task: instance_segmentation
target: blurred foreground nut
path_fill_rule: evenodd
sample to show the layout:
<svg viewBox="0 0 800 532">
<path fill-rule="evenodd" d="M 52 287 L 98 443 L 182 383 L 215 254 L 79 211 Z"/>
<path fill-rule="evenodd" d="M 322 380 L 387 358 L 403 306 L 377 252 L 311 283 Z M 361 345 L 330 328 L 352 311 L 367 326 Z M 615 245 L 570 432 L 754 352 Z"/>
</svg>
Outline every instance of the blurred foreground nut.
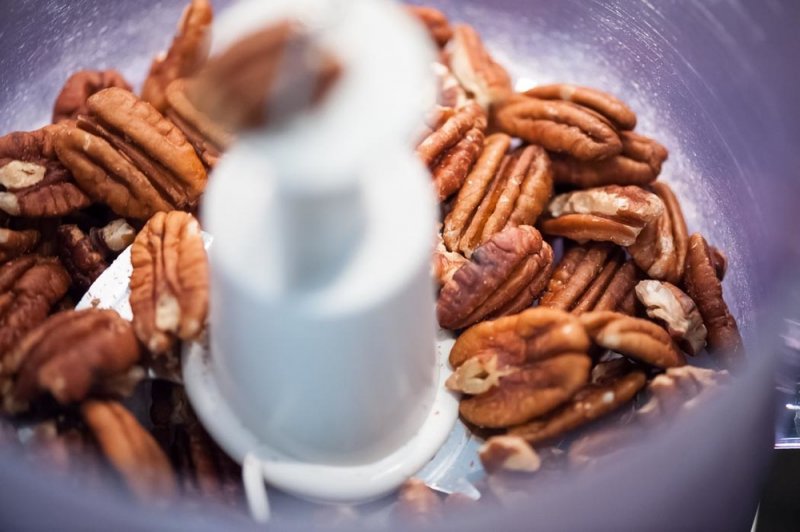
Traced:
<svg viewBox="0 0 800 532">
<path fill-rule="evenodd" d="M 169 352 L 176 339 L 189 340 L 197 338 L 203 330 L 208 308 L 208 264 L 199 224 L 193 216 L 180 210 L 167 213 L 159 212 L 149 220 L 134 241 L 131 253 L 131 260 L 133 269 L 130 281 L 130 302 L 133 314 L 133 325 L 137 336 L 154 356 L 163 356 Z"/>
<path fill-rule="evenodd" d="M 4 397 L 6 410 L 16 412 L 23 410 L 42 393 L 49 393 L 60 403 L 65 405 L 83 400 L 93 391 L 101 389 L 107 392 L 109 387 L 122 381 L 121 377 L 129 372 L 140 358 L 140 348 L 130 323 L 111 310 L 88 309 L 80 311 L 64 311 L 52 316 L 26 334 L 4 359 L 2 369 L 2 376 L 13 381 L 13 390 Z"/>
<path fill-rule="evenodd" d="M 88 114 L 86 103 L 89 97 L 105 88 L 118 87 L 129 91 L 132 90 L 130 85 L 118 71 L 112 70 L 81 70 L 71 75 L 65 83 L 54 104 L 52 122 L 56 124 L 61 122 L 75 120 L 80 115 Z"/>
<path fill-rule="evenodd" d="M 612 95 L 594 88 L 579 86 L 563 83 L 535 87 L 524 92 L 525 96 L 546 100 L 561 100 L 571 102 L 592 110 L 598 113 L 613 123 L 616 128 L 622 130 L 631 130 L 635 128 L 637 120 L 636 114 L 621 100 Z"/>
<path fill-rule="evenodd" d="M 398 497 L 394 512 L 397 517 L 413 524 L 420 525 L 434 523 L 442 518 L 442 503 L 438 495 L 425 484 L 422 480 L 415 478 L 411 478 L 404 483 L 399 490 Z"/>
<path fill-rule="evenodd" d="M 591 466 L 602 459 L 610 458 L 627 451 L 634 445 L 641 441 L 646 434 L 642 425 L 635 423 L 625 425 L 605 425 L 589 432 L 573 442 L 568 449 L 567 461 L 571 469 L 582 469 Z"/>
<path fill-rule="evenodd" d="M 541 222 L 541 229 L 545 233 L 564 237 L 581 242 L 590 241 L 610 241 L 621 246 L 628 246 L 633 244 L 645 226 L 657 220 L 662 214 L 665 208 L 661 199 L 656 195 L 635 186 L 622 187 L 613 185 L 566 193 L 556 196 L 547 208 L 550 218 Z"/>
<path fill-rule="evenodd" d="M 664 203 L 665 209 L 661 216 L 644 228 L 633 245 L 629 246 L 628 250 L 636 264 L 646 272 L 653 279 L 664 280 L 674 284 L 679 282 L 683 278 L 688 247 L 688 231 L 680 205 L 673 191 L 665 183 L 657 182 L 652 185 L 651 189 Z"/>
<path fill-rule="evenodd" d="M 691 408 L 721 385 L 729 381 L 731 377 L 727 371 L 716 371 L 708 369 L 690 366 L 686 366 L 678 368 L 670 368 L 663 374 L 656 376 L 648 386 L 650 397 L 649 401 L 637 412 L 637 416 L 646 423 L 654 424 L 665 419 L 669 419 L 683 409 Z"/>
<path fill-rule="evenodd" d="M 109 464 L 117 471 L 133 495 L 141 502 L 165 504 L 177 496 L 177 486 L 175 476 L 169 461 L 151 435 L 141 426 L 130 412 L 117 402 L 109 401 L 88 401 L 81 406 L 82 415 Z"/>
<path fill-rule="evenodd" d="M 622 150 L 620 154 L 598 161 L 582 161 L 569 157 L 559 157 L 554 159 L 553 166 L 556 183 L 576 186 L 582 188 L 588 188 L 615 184 L 644 186 L 656 180 L 668 155 L 667 149 L 654 140 L 630 131 L 622 131 L 620 135 Z"/>
<path fill-rule="evenodd" d="M 708 333 L 707 338 L 708 345 L 713 355 L 719 359 L 725 366 L 732 367 L 740 363 L 744 357 L 742 339 L 735 319 L 730 312 L 723 298 L 722 287 L 715 266 L 714 255 L 703 236 L 697 233 L 690 236 L 684 280 L 686 291 L 697 305 Z"/>
<path fill-rule="evenodd" d="M 606 243 L 592 243 L 584 245 L 575 245 L 569 248 L 556 268 L 540 301 L 540 306 L 565 310 L 578 314 L 589 311 L 610 310 L 633 315 L 636 311 L 636 302 L 634 289 L 639 279 L 639 272 L 631 260 L 625 260 L 623 250 Z"/>
<path fill-rule="evenodd" d="M 523 439 L 517 436 L 508 435 L 490 437 L 478 451 L 479 457 L 484 468 L 489 474 L 500 471 L 531 473 L 538 471 L 541 465 L 541 461 L 533 448 Z"/>
<path fill-rule="evenodd" d="M 697 355 L 705 347 L 707 331 L 700 314 L 694 301 L 677 287 L 669 283 L 652 280 L 646 280 L 639 283 L 636 287 L 636 294 L 638 298 L 646 308 L 647 315 L 651 318 L 663 323 L 668 332 L 679 344 L 684 351 L 691 355 Z"/>
<path fill-rule="evenodd" d="M 30 255 L 14 259 L 0 266 L 0 375 L 9 373 L 9 352 L 21 337 L 46 319 L 51 309 L 68 291 L 70 284 L 70 277 L 57 259 Z M 7 390 L 0 390 L 4 395 Z"/>
<path fill-rule="evenodd" d="M 461 267 L 443 287 L 437 300 L 437 316 L 440 326 L 449 329 L 459 329 L 481 321 L 519 312 L 530 306 L 544 287 L 552 270 L 553 257 L 552 248 L 544 241 L 537 230 L 530 226 L 508 227 L 494 236 L 473 253 L 470 262 Z"/>
<path fill-rule="evenodd" d="M 525 225 L 533 226 L 551 198 L 553 189 L 549 157 L 540 146 L 523 146 L 506 155 L 511 139 L 505 134 L 495 134 L 486 139 L 483 152 L 459 191 L 452 209 L 445 219 L 443 231 L 444 242 L 451 251 L 460 251 L 469 257 L 476 247 L 484 243 L 504 228 Z"/>
<path fill-rule="evenodd" d="M 491 105 L 507 98 L 512 92 L 511 80 L 507 71 L 493 59 L 484 45 L 477 31 L 471 25 L 459 24 L 453 29 L 453 36 L 446 48 L 450 67 L 455 76 L 466 90 L 483 108 L 488 110 Z"/>
<path fill-rule="evenodd" d="M 601 347 L 615 351 L 628 357 L 659 368 L 667 368 L 685 365 L 685 359 L 682 353 L 678 350 L 669 334 L 662 328 L 654 323 L 647 320 L 631 317 L 620 313 L 608 311 L 595 311 L 582 314 L 580 318 L 591 338 Z"/>
<path fill-rule="evenodd" d="M 0 210 L 13 216 L 34 217 L 54 217 L 66 215 L 89 206 L 90 200 L 78 187 L 67 169 L 58 160 L 54 145 L 55 138 L 61 128 L 57 126 L 47 126 L 38 130 L 27 132 L 16 132 L 0 137 Z"/>
<path fill-rule="evenodd" d="M 438 47 L 443 47 L 450 40 L 453 35 L 453 31 L 446 16 L 439 10 L 431 7 L 410 5 L 405 7 L 409 13 L 417 19 L 424 25 L 431 37 Z"/>
<path fill-rule="evenodd" d="M 492 108 L 492 122 L 498 130 L 532 144 L 540 145 L 550 152 L 566 154 L 576 159 L 584 161 L 600 160 L 619 154 L 622 150 L 622 143 L 618 134 L 614 128 L 606 119 L 594 112 L 581 106 L 568 102 L 556 100 L 546 100 L 520 95 L 513 95 Z"/>
<path fill-rule="evenodd" d="M 24 254 L 33 249 L 39 241 L 40 237 L 39 232 L 35 230 L 23 230 L 17 231 L 5 228 L 0 228 L 0 263 L 4 262 Z"/>
<path fill-rule="evenodd" d="M 155 58 L 151 65 L 149 73 L 143 84 L 142 93 L 142 99 L 148 102 L 159 111 L 163 112 L 167 106 L 165 92 L 169 84 L 176 79 L 187 77 L 197 72 L 207 59 L 211 43 L 211 25 L 213 17 L 213 10 L 209 0 L 191 0 L 190 4 L 185 8 L 178 24 L 177 30 L 169 49 Z"/>
</svg>

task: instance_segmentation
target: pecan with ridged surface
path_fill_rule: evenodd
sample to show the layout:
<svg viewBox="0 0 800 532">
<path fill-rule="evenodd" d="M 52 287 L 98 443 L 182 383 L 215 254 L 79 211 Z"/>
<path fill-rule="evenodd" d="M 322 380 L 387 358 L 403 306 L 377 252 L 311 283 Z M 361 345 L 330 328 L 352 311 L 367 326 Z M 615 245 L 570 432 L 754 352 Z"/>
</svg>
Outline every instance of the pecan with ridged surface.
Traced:
<svg viewBox="0 0 800 532">
<path fill-rule="evenodd" d="M 423 6 L 405 6 L 409 13 L 417 19 L 424 25 L 434 42 L 441 48 L 450 40 L 453 35 L 453 30 L 446 16 L 439 10 L 431 7 Z"/>
<path fill-rule="evenodd" d="M 707 331 L 695 302 L 686 294 L 677 287 L 669 283 L 652 280 L 646 280 L 638 283 L 635 289 L 637 297 L 646 308 L 646 312 L 649 317 L 662 323 L 671 336 L 675 339 L 684 351 L 691 355 L 697 355 L 705 347 Z"/>
<path fill-rule="evenodd" d="M 88 114 L 86 103 L 89 97 L 105 88 L 116 87 L 131 91 L 131 86 L 117 70 L 80 70 L 68 78 L 56 99 L 53 112 L 52 123 L 75 120 L 80 115 Z"/>
<path fill-rule="evenodd" d="M 528 226 L 508 227 L 494 236 L 488 242 L 475 250 L 469 262 L 463 265 L 441 289 L 437 303 L 437 315 L 440 326 L 450 329 L 459 329 L 481 321 L 519 312 L 530 306 L 546 284 L 552 270 L 553 260 L 552 249 L 542 238 L 537 230 Z"/>
<path fill-rule="evenodd" d="M 523 93 L 528 96 L 545 100 L 561 100 L 571 102 L 590 109 L 600 114 L 613 123 L 615 127 L 621 130 L 631 130 L 635 128 L 637 120 L 636 114 L 622 101 L 611 94 L 593 88 L 562 83 L 534 87 Z"/>
<path fill-rule="evenodd" d="M 512 92 L 511 80 L 507 71 L 496 62 L 485 47 L 477 31 L 471 25 L 460 24 L 454 27 L 452 38 L 448 44 L 446 50 L 449 65 L 455 76 L 466 90 L 487 111 L 492 104 L 506 99 Z"/>
</svg>

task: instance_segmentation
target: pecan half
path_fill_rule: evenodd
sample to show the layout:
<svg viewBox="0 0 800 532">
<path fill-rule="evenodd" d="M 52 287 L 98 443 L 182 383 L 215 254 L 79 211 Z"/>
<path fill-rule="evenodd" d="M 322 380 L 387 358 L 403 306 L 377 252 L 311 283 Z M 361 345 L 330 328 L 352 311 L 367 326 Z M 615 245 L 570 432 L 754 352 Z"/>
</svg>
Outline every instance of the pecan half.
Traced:
<svg viewBox="0 0 800 532">
<path fill-rule="evenodd" d="M 432 272 L 434 277 L 440 286 L 450 282 L 457 271 L 469 261 L 464 256 L 458 253 L 448 251 L 441 240 L 434 251 Z"/>
<path fill-rule="evenodd" d="M 665 210 L 662 200 L 656 195 L 635 186 L 622 187 L 613 185 L 566 193 L 556 196 L 548 207 L 548 212 L 551 217 L 541 222 L 541 228 L 543 232 L 572 239 L 578 241 L 610 241 L 622 246 L 628 246 L 634 243 L 645 226 L 659 218 Z"/>
<path fill-rule="evenodd" d="M 575 245 L 569 248 L 556 268 L 540 301 L 540 306 L 565 310 L 578 314 L 589 311 L 610 310 L 631 314 L 636 312 L 634 289 L 639 279 L 639 273 L 632 261 L 626 260 L 621 249 L 607 243 L 592 243 L 584 245 Z"/>
<path fill-rule="evenodd" d="M 438 62 L 433 62 L 432 68 L 437 81 L 437 97 L 436 101 L 437 105 L 445 108 L 456 109 L 462 107 L 468 103 L 469 99 L 465 90 L 449 68 L 445 65 Z M 431 129 L 427 134 L 432 133 Z"/>
<path fill-rule="evenodd" d="M 417 19 L 424 25 L 431 37 L 438 47 L 443 47 L 450 40 L 453 35 L 453 31 L 446 16 L 439 10 L 431 7 L 423 6 L 405 6 L 409 13 Z"/>
<path fill-rule="evenodd" d="M 177 493 L 177 486 L 174 473 L 166 456 L 153 438 L 138 422 L 132 414 L 116 401 L 88 401 L 82 405 L 81 410 L 83 418 L 108 462 L 120 475 L 132 494 L 139 500 L 144 502 L 164 504 L 175 497 Z"/>
<path fill-rule="evenodd" d="M 117 87 L 127 90 L 132 90 L 131 86 L 118 71 L 113 70 L 81 70 L 73 74 L 67 79 L 54 104 L 52 123 L 75 120 L 80 115 L 88 114 L 86 102 L 90 96 L 106 88 Z"/>
<path fill-rule="evenodd" d="M 512 136 L 520 138 L 532 144 L 540 145 L 549 151 L 568 154 L 578 160 L 596 160 L 606 158 L 619 154 L 622 150 L 622 143 L 616 130 L 604 118 L 581 106 L 567 102 L 555 100 L 546 100 L 519 95 L 511 97 L 493 107 L 492 120 L 497 129 Z"/>
<path fill-rule="evenodd" d="M 1 263 L 22 255 L 34 248 L 39 241 L 40 236 L 38 231 L 34 230 L 23 230 L 17 231 L 5 228 L 0 228 L 0 263 Z"/>
<path fill-rule="evenodd" d="M 678 283 L 683 277 L 688 246 L 688 232 L 680 204 L 671 189 L 665 183 L 657 182 L 652 185 L 652 190 L 663 202 L 665 209 L 661 216 L 646 226 L 642 231 L 634 244 L 627 248 L 636 264 L 646 272 L 651 278 L 667 281 L 671 283 Z"/>
<path fill-rule="evenodd" d="M 444 220 L 443 239 L 449 250 L 462 252 L 469 257 L 476 247 L 486 242 L 503 228 L 524 225 L 533 225 L 550 200 L 553 188 L 549 157 L 541 147 L 528 145 L 517 149 L 506 155 L 505 151 L 510 144 L 510 138 L 503 134 L 495 134 L 486 139 L 483 152 L 459 192 L 452 209 Z"/>
<path fill-rule="evenodd" d="M 595 187 L 615 184 L 620 185 L 635 185 L 644 186 L 654 181 L 661 172 L 661 168 L 668 156 L 668 150 L 654 140 L 630 131 L 624 131 L 619 134 L 622 144 L 622 150 L 620 154 L 598 161 L 582 161 L 568 157 L 558 157 L 553 159 L 554 182 L 585 188 Z"/>
<path fill-rule="evenodd" d="M 30 132 L 16 132 L 0 137 L 0 210 L 14 216 L 37 217 L 53 217 L 66 215 L 89 206 L 90 200 L 76 185 L 67 169 L 59 161 L 54 150 L 54 140 L 60 126 L 47 126 L 38 130 Z"/>
<path fill-rule="evenodd" d="M 502 435 L 489 438 L 483 446 L 478 451 L 479 457 L 484 468 L 490 474 L 499 471 L 508 471 L 532 473 L 538 471 L 541 465 L 541 460 L 532 447 L 522 438 L 511 435 Z"/>
<path fill-rule="evenodd" d="M 537 230 L 528 226 L 508 227 L 494 236 L 474 252 L 469 263 L 463 265 L 441 289 L 437 303 L 437 315 L 439 323 L 443 328 L 454 329 L 463 328 L 483 320 L 516 313 L 530 306 L 546 284 L 552 270 L 553 258 L 552 248 L 544 241 Z"/>
<path fill-rule="evenodd" d="M 85 290 L 108 268 L 109 262 L 121 251 L 133 242 L 135 235 L 135 230 L 122 219 L 118 219 L 101 228 L 91 228 L 88 236 L 76 225 L 72 224 L 61 225 L 57 230 L 57 243 L 59 257 L 70 274 L 74 283 L 80 288 Z"/>
<path fill-rule="evenodd" d="M 650 397 L 649 401 L 637 411 L 637 417 L 647 424 L 654 424 L 664 419 L 669 419 L 683 409 L 689 409 L 704 399 L 720 385 L 730 381 L 730 374 L 726 371 L 718 371 L 690 366 L 675 368 L 670 368 L 663 374 L 656 376 L 648 386 Z"/>
<path fill-rule="evenodd" d="M 498 384 L 482 394 L 464 397 L 460 404 L 459 411 L 466 420 L 479 427 L 502 428 L 521 424 L 551 411 L 567 401 L 588 382 L 591 360 L 587 355 L 572 353 L 557 356 L 530 364 L 513 367 L 513 371 L 499 380 Z"/>
<path fill-rule="evenodd" d="M 411 478 L 402 485 L 398 493 L 398 497 L 396 505 L 393 511 L 396 517 L 417 524 L 428 524 L 442 519 L 442 503 L 437 494 L 426 485 L 422 480 L 415 478 Z"/>
<path fill-rule="evenodd" d="M 242 502 L 241 468 L 232 460 L 215 444 L 196 419 L 192 419 L 185 425 L 178 427 L 176 438 L 172 449 L 173 459 L 185 493 L 210 501 L 232 506 L 236 506 Z"/>
<path fill-rule="evenodd" d="M 722 286 L 717 274 L 713 253 L 702 235 L 696 233 L 690 237 L 684 279 L 684 284 L 687 292 L 697 305 L 707 331 L 707 342 L 712 353 L 724 364 L 731 366 L 738 364 L 744 356 L 742 340 L 736 321 L 730 312 L 723 298 Z"/>
<path fill-rule="evenodd" d="M 686 294 L 677 287 L 669 283 L 652 280 L 646 280 L 639 282 L 635 289 L 637 297 L 646 308 L 647 315 L 663 324 L 669 333 L 679 344 L 684 351 L 691 355 L 697 355 L 705 347 L 707 332 L 701 315 L 694 301 Z"/>
<path fill-rule="evenodd" d="M 8 352 L 22 336 L 45 320 L 51 309 L 68 291 L 70 284 L 70 277 L 57 259 L 28 255 L 10 261 L 0 266 L 0 357 L 0 373 L 6 373 Z"/>
<path fill-rule="evenodd" d="M 478 33 L 471 25 L 459 24 L 453 29 L 453 36 L 446 49 L 450 67 L 455 76 L 466 90 L 484 109 L 488 109 L 492 104 L 506 99 L 512 92 L 511 79 L 506 70 L 494 60 L 485 47 Z"/>
<path fill-rule="evenodd" d="M 615 411 L 632 400 L 645 385 L 647 380 L 644 372 L 633 367 L 625 361 L 626 368 L 621 371 L 614 371 L 608 376 L 590 384 L 578 391 L 565 405 L 543 417 L 522 425 L 510 428 L 509 434 L 524 439 L 528 444 L 533 445 L 552 440 Z M 600 364 L 613 364 L 618 366 L 619 360 Z"/>
<path fill-rule="evenodd" d="M 545 100 L 560 100 L 572 102 L 597 112 L 613 123 L 616 128 L 622 130 L 631 130 L 635 128 L 637 120 L 636 114 L 622 101 L 611 94 L 592 88 L 561 83 L 535 87 L 524 92 L 528 96 Z"/>
<path fill-rule="evenodd" d="M 165 92 L 169 84 L 176 79 L 187 77 L 197 72 L 207 60 L 211 43 L 211 25 L 213 17 L 213 10 L 209 0 L 191 0 L 190 4 L 184 10 L 178 25 L 177 30 L 169 49 L 155 58 L 151 65 L 149 73 L 143 85 L 142 92 L 142 99 L 148 102 L 158 110 L 163 112 L 167 106 Z"/>
<path fill-rule="evenodd" d="M 108 88 L 90 97 L 87 103 L 92 116 L 79 119 L 80 128 L 64 127 L 56 136 L 56 150 L 61 161 L 70 169 L 83 190 L 97 201 L 107 204 L 119 216 L 144 219 L 159 211 L 191 208 L 195 206 L 206 184 L 207 175 L 203 165 L 181 131 L 151 106 L 124 89 Z"/>
<path fill-rule="evenodd" d="M 133 314 L 133 323 L 136 334 L 153 355 L 166 355 L 177 339 L 188 340 L 197 338 L 203 330 L 208 308 L 208 265 L 199 224 L 190 214 L 179 211 L 173 211 L 168 213 L 157 213 L 145 226 L 134 241 L 131 253 L 132 271 L 130 282 L 130 302 Z"/>
<path fill-rule="evenodd" d="M 580 319 L 589 335 L 595 343 L 604 348 L 612 350 L 633 359 L 661 368 L 666 368 L 686 365 L 685 359 L 682 353 L 678 350 L 669 334 L 662 328 L 647 320 L 632 317 L 612 311 L 595 311 L 582 314 Z"/>
<path fill-rule="evenodd" d="M 4 359 L 2 372 L 5 377 L 14 379 L 13 391 L 5 397 L 6 410 L 16 412 L 24 409 L 28 403 L 43 393 L 50 393 L 60 404 L 67 404 L 83 400 L 94 390 L 127 373 L 140 358 L 140 348 L 130 323 L 120 317 L 115 311 L 102 309 L 88 309 L 81 311 L 64 311 L 52 316 L 26 334 Z"/>
</svg>

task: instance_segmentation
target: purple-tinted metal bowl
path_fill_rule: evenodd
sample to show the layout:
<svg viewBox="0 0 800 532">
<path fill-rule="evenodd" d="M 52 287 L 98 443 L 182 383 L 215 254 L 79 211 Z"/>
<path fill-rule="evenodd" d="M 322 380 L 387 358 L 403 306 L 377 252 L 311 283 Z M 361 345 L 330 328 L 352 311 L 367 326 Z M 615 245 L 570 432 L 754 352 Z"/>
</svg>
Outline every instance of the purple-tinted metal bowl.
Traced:
<svg viewBox="0 0 800 532">
<path fill-rule="evenodd" d="M 715 401 L 678 421 L 669 431 L 653 435 L 647 447 L 630 452 L 622 466 L 597 469 L 564 482 L 504 511 L 453 517 L 442 526 L 455 529 L 626 530 L 738 530 L 748 528 L 754 514 L 765 462 L 773 443 L 775 422 L 774 363 L 785 350 L 791 359 L 791 319 L 800 324 L 800 241 L 795 230 L 800 224 L 800 180 L 800 108 L 797 104 L 800 4 L 791 0 L 690 2 L 543 0 L 432 0 L 426 3 L 443 8 L 453 19 L 475 24 L 499 59 L 528 83 L 566 81 L 603 87 L 629 101 L 640 116 L 640 131 L 660 138 L 672 152 L 664 173 L 685 203 L 690 228 L 701 231 L 730 255 L 730 274 L 725 283 L 726 294 L 745 334 L 751 361 L 747 373 Z M 47 122 L 55 95 L 66 77 L 78 68 L 118 68 L 131 80 L 142 81 L 152 55 L 167 45 L 185 0 L 132 0 L 120 3 L 91 0 L 6 0 L 0 20 L 0 132 L 31 128 Z M 248 520 L 213 511 L 163 511 L 135 508 L 115 493 L 75 492 L 43 471 L 34 470 L 14 456 L 0 451 L 0 478 L 5 487 L 0 498 L 0 528 L 5 530 L 38 529 L 112 529 L 117 530 L 255 528 Z M 788 423 L 780 417 L 778 438 L 788 443 Z M 289 521 L 276 524 L 288 528 L 309 528 Z M 782 383 L 792 389 L 794 373 Z"/>
</svg>

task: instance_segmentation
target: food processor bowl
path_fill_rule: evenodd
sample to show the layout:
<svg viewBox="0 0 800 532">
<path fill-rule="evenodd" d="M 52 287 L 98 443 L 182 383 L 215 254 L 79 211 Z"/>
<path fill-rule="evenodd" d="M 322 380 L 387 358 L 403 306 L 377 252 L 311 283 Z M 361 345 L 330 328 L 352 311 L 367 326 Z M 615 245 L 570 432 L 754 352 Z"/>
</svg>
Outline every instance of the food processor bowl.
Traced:
<svg viewBox="0 0 800 532">
<path fill-rule="evenodd" d="M 800 5 L 790 0 L 693 2 L 545 0 L 430 0 L 424 3 L 443 9 L 452 19 L 475 25 L 499 61 L 510 68 L 521 89 L 539 83 L 561 81 L 596 86 L 620 96 L 638 113 L 641 132 L 656 137 L 671 150 L 661 178 L 673 185 L 682 202 L 691 231 L 699 231 L 728 254 L 730 267 L 723 288 L 742 330 L 750 357 L 746 371 L 704 406 L 686 413 L 667 429 L 647 435 L 647 441 L 625 452 L 624 460 L 568 476 L 501 509 L 472 513 L 467 509 L 452 513 L 439 525 L 445 529 L 638 530 L 744 530 L 753 522 L 761 482 L 775 435 L 776 404 L 775 367 L 794 358 L 797 342 L 791 322 L 800 323 L 800 241 L 795 230 L 800 224 L 800 179 L 800 107 L 795 103 L 800 70 L 793 68 L 800 48 Z M 33 128 L 48 122 L 53 100 L 67 76 L 80 68 L 117 68 L 131 81 L 142 82 L 152 56 L 168 44 L 185 0 L 133 0 L 119 3 L 96 0 L 16 0 L 3 2 L 0 23 L 0 132 Z M 0 478 L 6 487 L 0 500 L 0 529 L 38 529 L 199 530 L 257 528 L 246 517 L 215 510 L 142 509 L 115 492 L 70 489 L 66 481 L 31 465 L 7 450 L 0 450 Z M 307 515 L 279 521 L 281 527 L 308 530 Z M 780 365 L 784 382 L 793 383 L 796 375 Z M 786 441 L 785 418 L 781 418 L 779 441 Z M 215 8 L 220 11 L 229 2 L 215 1 Z M 297 514 L 308 514 L 298 501 Z M 275 504 L 291 504 L 279 496 Z"/>
</svg>

